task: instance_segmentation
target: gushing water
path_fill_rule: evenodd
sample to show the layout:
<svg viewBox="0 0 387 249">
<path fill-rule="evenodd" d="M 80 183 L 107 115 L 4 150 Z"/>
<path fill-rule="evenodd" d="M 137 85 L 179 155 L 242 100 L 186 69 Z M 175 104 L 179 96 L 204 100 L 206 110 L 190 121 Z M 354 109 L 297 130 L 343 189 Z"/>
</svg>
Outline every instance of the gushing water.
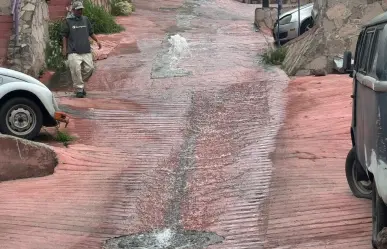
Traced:
<svg viewBox="0 0 387 249">
<path fill-rule="evenodd" d="M 172 45 L 169 49 L 168 54 L 169 54 L 171 59 L 170 66 L 172 68 L 176 68 L 177 65 L 181 58 L 183 58 L 188 55 L 190 56 L 191 54 L 189 46 L 187 40 L 183 37 L 178 34 L 171 36 L 168 40 L 168 42 Z"/>
<path fill-rule="evenodd" d="M 206 248 L 211 245 L 220 243 L 225 239 L 221 237 L 214 233 L 208 232 L 195 231 L 175 230 L 168 228 L 160 230 L 157 230 L 147 233 L 129 235 L 111 239 L 106 242 L 103 247 L 105 249 L 173 249 L 202 249 Z"/>
<path fill-rule="evenodd" d="M 155 234 L 156 241 L 160 248 L 165 248 L 171 245 L 171 240 L 173 236 L 173 232 L 170 228 L 163 230 Z"/>
</svg>

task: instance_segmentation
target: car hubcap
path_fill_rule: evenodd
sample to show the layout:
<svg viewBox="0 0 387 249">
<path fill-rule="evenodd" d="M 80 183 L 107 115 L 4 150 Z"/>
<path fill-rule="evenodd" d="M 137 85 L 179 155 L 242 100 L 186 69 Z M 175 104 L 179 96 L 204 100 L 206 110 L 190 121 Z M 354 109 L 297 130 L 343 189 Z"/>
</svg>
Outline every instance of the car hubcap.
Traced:
<svg viewBox="0 0 387 249">
<path fill-rule="evenodd" d="M 25 105 L 16 105 L 9 110 L 7 114 L 7 127 L 10 131 L 16 135 L 21 136 L 29 134 L 36 126 L 36 116 L 34 111 L 29 107 Z"/>
<path fill-rule="evenodd" d="M 362 193 L 365 194 L 371 194 L 372 192 L 372 184 L 370 180 L 366 181 L 357 181 L 357 174 L 355 162 L 354 161 L 352 168 L 352 174 L 353 180 L 357 189 Z"/>
</svg>

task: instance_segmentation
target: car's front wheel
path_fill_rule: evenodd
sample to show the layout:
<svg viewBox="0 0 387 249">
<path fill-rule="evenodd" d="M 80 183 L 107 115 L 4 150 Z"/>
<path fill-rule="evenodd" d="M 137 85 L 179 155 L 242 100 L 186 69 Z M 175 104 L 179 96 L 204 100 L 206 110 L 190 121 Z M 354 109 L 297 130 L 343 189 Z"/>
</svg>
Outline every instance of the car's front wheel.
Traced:
<svg viewBox="0 0 387 249">
<path fill-rule="evenodd" d="M 358 180 L 358 171 L 357 167 L 361 167 L 361 166 L 357 159 L 355 147 L 353 147 L 349 152 L 346 159 L 345 168 L 347 181 L 350 188 L 354 196 L 361 198 L 371 199 L 372 197 L 372 183 L 369 179 L 365 181 L 366 180 Z"/>
<path fill-rule="evenodd" d="M 300 33 L 301 35 L 310 30 L 313 26 L 313 20 L 310 18 L 306 20 L 302 23 L 300 30 Z"/>
<path fill-rule="evenodd" d="M 43 121 L 43 117 L 42 112 L 38 105 L 33 101 L 29 99 L 22 97 L 17 97 L 8 100 L 4 104 L 0 109 L 0 131 L 1 133 L 27 139 L 32 139 L 36 137 L 39 133 L 42 127 Z"/>
</svg>

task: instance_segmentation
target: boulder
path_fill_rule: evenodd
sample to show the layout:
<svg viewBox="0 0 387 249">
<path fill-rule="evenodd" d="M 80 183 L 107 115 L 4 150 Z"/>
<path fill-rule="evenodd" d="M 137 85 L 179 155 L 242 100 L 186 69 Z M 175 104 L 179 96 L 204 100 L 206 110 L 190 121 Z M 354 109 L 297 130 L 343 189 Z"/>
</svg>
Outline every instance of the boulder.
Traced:
<svg viewBox="0 0 387 249">
<path fill-rule="evenodd" d="M 0 181 L 4 181 L 18 179 L 36 177 L 46 176 L 54 173 L 54 170 L 58 162 L 56 154 L 49 146 L 34 142 L 5 135 L 0 135 L 0 146 L 1 150 L 0 159 Z"/>
</svg>

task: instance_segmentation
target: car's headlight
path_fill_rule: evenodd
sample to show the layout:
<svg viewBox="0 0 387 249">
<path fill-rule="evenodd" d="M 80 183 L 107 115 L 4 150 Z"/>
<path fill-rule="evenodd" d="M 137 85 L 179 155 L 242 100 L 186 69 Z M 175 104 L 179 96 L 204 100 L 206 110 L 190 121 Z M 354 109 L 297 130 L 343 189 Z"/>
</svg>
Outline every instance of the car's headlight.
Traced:
<svg viewBox="0 0 387 249">
<path fill-rule="evenodd" d="M 292 18 L 292 16 L 290 15 L 288 15 L 284 17 L 279 20 L 279 24 L 281 25 L 285 25 L 289 23 L 290 23 L 290 22 Z"/>
</svg>

